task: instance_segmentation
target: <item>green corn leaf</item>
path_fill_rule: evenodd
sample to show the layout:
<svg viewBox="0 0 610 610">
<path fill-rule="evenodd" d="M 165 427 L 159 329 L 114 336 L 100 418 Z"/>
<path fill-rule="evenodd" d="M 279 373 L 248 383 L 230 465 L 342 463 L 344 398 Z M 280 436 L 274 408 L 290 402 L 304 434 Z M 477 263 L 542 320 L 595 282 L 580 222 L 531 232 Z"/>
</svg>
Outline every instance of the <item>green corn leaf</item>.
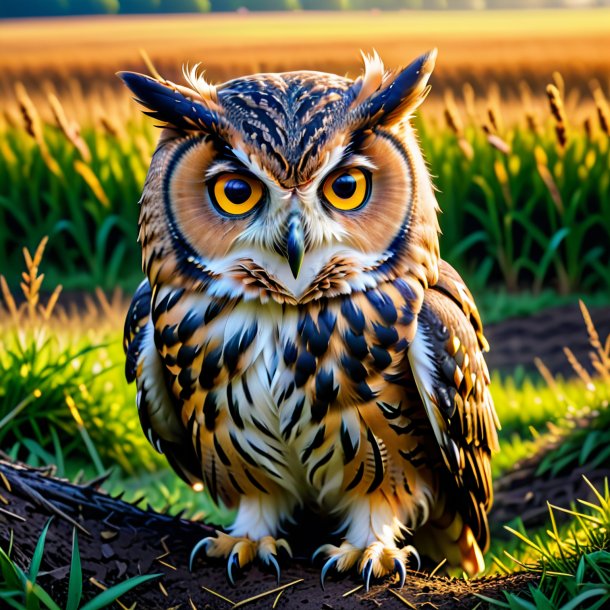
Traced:
<svg viewBox="0 0 610 610">
<path fill-rule="evenodd" d="M 580 584 L 583 582 L 585 571 L 586 565 L 585 560 L 585 556 L 583 556 L 579 561 L 575 574 L 575 577 L 576 583 Z"/>
<path fill-rule="evenodd" d="M 6 588 L 10 590 L 17 590 L 21 591 L 23 588 L 23 584 L 27 578 L 23 571 L 15 564 L 4 550 L 0 546 L 0 569 Z"/>
<path fill-rule="evenodd" d="M 607 461 L 610 457 L 610 445 L 607 446 L 596 455 L 594 459 L 592 459 L 589 465 L 590 468 L 594 468 L 599 466 Z"/>
<path fill-rule="evenodd" d="M 9 595 L 5 597 L 0 595 L 0 599 L 1 599 L 12 608 L 16 610 L 32 610 L 26 606 L 21 602 L 14 599 L 11 599 L 16 595 L 10 592 Z"/>
<path fill-rule="evenodd" d="M 498 608 L 504 608 L 510 610 L 511 605 L 510 607 L 509 603 L 493 598 L 483 595 L 479 594 L 475 594 L 476 597 L 481 600 L 488 603 L 491 607 Z"/>
<path fill-rule="evenodd" d="M 48 610 L 62 610 L 60 607 L 41 586 L 37 583 L 31 583 L 28 587 L 30 595 L 33 595 L 45 605 Z M 29 603 L 28 605 L 28 610 L 29 610 Z"/>
<path fill-rule="evenodd" d="M 610 594 L 607 587 L 596 587 L 598 588 L 589 589 L 578 595 L 568 603 L 561 607 L 561 610 L 577 610 L 582 607 L 582 603 L 595 597 L 605 597 L 605 599 L 610 599 Z"/>
<path fill-rule="evenodd" d="M 510 610 L 537 610 L 536 604 L 517 596 L 509 595 L 508 597 L 509 605 Z"/>
<path fill-rule="evenodd" d="M 555 606 L 552 602 L 540 589 L 534 588 L 529 588 L 534 602 L 534 607 L 538 610 L 555 610 Z"/>
<path fill-rule="evenodd" d="M 485 242 L 487 238 L 486 232 L 482 230 L 476 231 L 459 240 L 457 244 L 450 250 L 450 257 L 455 260 L 469 251 L 474 244 Z"/>
<path fill-rule="evenodd" d="M 584 465 L 592 452 L 597 446 L 598 442 L 603 435 L 600 431 L 590 431 L 587 435 L 581 449 L 579 457 L 579 465 Z"/>
<path fill-rule="evenodd" d="M 610 600 L 610 594 L 603 597 L 594 604 L 588 607 L 588 610 L 605 610 L 608 606 L 608 604 Z"/>
</svg>

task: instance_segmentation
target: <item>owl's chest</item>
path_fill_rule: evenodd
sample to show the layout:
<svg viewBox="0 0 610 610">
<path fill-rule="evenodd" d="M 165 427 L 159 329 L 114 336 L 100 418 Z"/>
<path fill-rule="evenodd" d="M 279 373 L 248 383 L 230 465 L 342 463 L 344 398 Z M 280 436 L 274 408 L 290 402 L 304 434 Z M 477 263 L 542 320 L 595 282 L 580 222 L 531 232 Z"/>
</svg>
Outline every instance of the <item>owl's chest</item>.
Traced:
<svg viewBox="0 0 610 610">
<path fill-rule="evenodd" d="M 155 342 L 166 368 L 166 384 L 178 407 L 185 426 L 194 418 L 209 432 L 228 425 L 241 431 L 254 423 L 280 436 L 288 436 L 286 414 L 292 407 L 311 402 L 310 382 L 324 361 L 327 367 L 334 368 L 338 347 L 332 345 L 340 338 L 336 335 L 337 313 L 326 310 L 314 323 L 309 312 L 273 303 L 219 301 L 204 295 L 186 295 L 172 303 L 171 295 L 164 303 L 169 306 L 155 320 Z M 160 293 L 157 301 L 163 309 L 164 297 Z"/>
<path fill-rule="evenodd" d="M 389 285 L 385 290 L 297 307 L 272 303 L 219 301 L 203 295 L 158 294 L 155 321 L 155 342 L 167 370 L 166 383 L 184 424 L 191 432 L 193 440 L 205 466 L 207 452 L 213 447 L 216 460 L 221 446 L 220 457 L 265 470 L 266 474 L 283 482 L 300 478 L 317 486 L 310 470 L 324 458 L 328 467 L 315 470 L 321 477 L 335 460 L 342 465 L 354 458 L 369 429 L 389 439 L 379 441 L 387 445 L 392 442 L 390 429 L 404 406 L 408 383 L 404 371 L 405 353 L 416 329 L 416 318 L 407 291 Z"/>
<path fill-rule="evenodd" d="M 224 392 L 232 393 L 234 384 L 242 384 L 247 402 L 255 392 L 257 400 L 272 399 L 278 408 L 293 394 L 304 396 L 314 408 L 312 415 L 316 420 L 325 406 L 368 402 L 402 360 L 416 329 L 416 317 L 408 290 L 389 284 L 384 289 L 309 304 L 301 307 L 254 301 L 222 301 L 200 293 L 190 294 L 168 288 L 159 289 L 152 307 L 156 346 L 168 373 L 169 388 L 180 402 L 188 404 L 195 395 Z"/>
</svg>

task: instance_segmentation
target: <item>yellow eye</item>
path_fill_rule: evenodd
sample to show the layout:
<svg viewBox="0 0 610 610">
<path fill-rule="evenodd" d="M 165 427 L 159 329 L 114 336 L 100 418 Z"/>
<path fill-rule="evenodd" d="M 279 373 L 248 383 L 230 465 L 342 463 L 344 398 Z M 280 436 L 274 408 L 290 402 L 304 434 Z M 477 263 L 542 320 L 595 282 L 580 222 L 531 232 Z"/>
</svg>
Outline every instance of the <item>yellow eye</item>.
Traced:
<svg viewBox="0 0 610 610">
<path fill-rule="evenodd" d="M 263 185 L 256 179 L 247 175 L 236 173 L 227 173 L 221 175 L 212 185 L 210 189 L 210 194 L 214 203 L 219 210 L 225 214 L 233 216 L 239 216 L 249 213 L 263 198 Z"/>
<path fill-rule="evenodd" d="M 364 204 L 368 198 L 370 190 L 370 180 L 369 175 L 362 170 L 357 168 L 350 169 L 342 169 L 332 173 L 325 181 L 323 187 L 323 193 L 326 200 L 334 207 L 340 210 L 347 211 L 354 210 Z"/>
</svg>

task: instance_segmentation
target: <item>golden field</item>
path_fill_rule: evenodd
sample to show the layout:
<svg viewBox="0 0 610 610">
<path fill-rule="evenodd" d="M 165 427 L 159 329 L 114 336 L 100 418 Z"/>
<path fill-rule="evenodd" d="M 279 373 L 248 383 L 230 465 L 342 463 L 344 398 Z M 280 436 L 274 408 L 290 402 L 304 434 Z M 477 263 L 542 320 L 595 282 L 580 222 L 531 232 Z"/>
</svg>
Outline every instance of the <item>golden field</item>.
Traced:
<svg viewBox="0 0 610 610">
<path fill-rule="evenodd" d="M 176 79 L 183 62 L 201 62 L 210 78 L 217 81 L 256 71 L 280 71 L 303 68 L 358 74 L 361 64 L 358 51 L 377 49 L 388 66 L 403 65 L 431 47 L 438 47 L 440 52 L 435 80 L 437 91 L 470 81 L 476 89 L 483 90 L 492 79 L 510 88 L 523 78 L 535 89 L 549 81 L 554 70 L 561 71 L 568 85 L 585 90 L 590 79 L 597 78 L 606 87 L 610 65 L 610 9 L 551 11 L 419 12 L 415 11 L 389 12 L 210 14 L 174 16 L 105 16 L 93 18 L 6 20 L 0 23 L 0 81 L 5 89 L 16 79 L 24 80 L 28 85 L 47 79 L 55 82 L 61 76 L 76 76 L 88 82 L 115 82 L 113 72 L 122 69 L 144 69 L 138 50 L 145 49 L 164 75 Z"/>
</svg>

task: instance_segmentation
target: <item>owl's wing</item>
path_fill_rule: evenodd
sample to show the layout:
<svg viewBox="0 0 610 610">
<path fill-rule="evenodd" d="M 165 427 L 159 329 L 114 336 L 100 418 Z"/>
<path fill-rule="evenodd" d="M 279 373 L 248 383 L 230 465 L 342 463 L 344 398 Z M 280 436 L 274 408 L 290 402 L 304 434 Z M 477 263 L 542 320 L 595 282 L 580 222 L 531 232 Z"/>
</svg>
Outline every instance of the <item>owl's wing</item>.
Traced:
<svg viewBox="0 0 610 610">
<path fill-rule="evenodd" d="M 136 379 L 137 371 L 137 365 L 142 346 L 142 341 L 145 335 L 143 331 L 149 319 L 152 293 L 148 280 L 144 279 L 139 285 L 133 297 L 125 319 L 123 339 L 123 347 L 126 355 L 125 374 L 128 383 L 132 382 Z"/>
<path fill-rule="evenodd" d="M 423 306 L 418 318 L 418 328 L 415 339 L 410 346 L 408 356 L 420 395 L 444 459 L 459 492 L 453 501 L 464 506 L 463 510 L 477 539 L 485 546 L 487 535 L 487 522 L 485 514 L 492 502 L 492 491 L 490 457 L 498 448 L 497 431 L 499 424 L 489 389 L 489 376 L 483 353 L 489 348 L 482 332 L 482 324 L 472 296 L 455 270 L 442 260 L 438 284 L 425 291 Z"/>
<path fill-rule="evenodd" d="M 202 475 L 200 462 L 194 451 L 191 440 L 179 418 L 179 407 L 167 391 L 163 364 L 154 342 L 154 329 L 150 320 L 152 292 L 148 280 L 144 280 L 136 290 L 126 317 L 123 344 L 126 356 L 125 374 L 129 384 L 135 380 L 138 388 L 137 397 L 138 414 L 142 428 L 153 447 L 159 452 L 165 454 L 171 466 L 189 485 L 202 480 Z"/>
</svg>

